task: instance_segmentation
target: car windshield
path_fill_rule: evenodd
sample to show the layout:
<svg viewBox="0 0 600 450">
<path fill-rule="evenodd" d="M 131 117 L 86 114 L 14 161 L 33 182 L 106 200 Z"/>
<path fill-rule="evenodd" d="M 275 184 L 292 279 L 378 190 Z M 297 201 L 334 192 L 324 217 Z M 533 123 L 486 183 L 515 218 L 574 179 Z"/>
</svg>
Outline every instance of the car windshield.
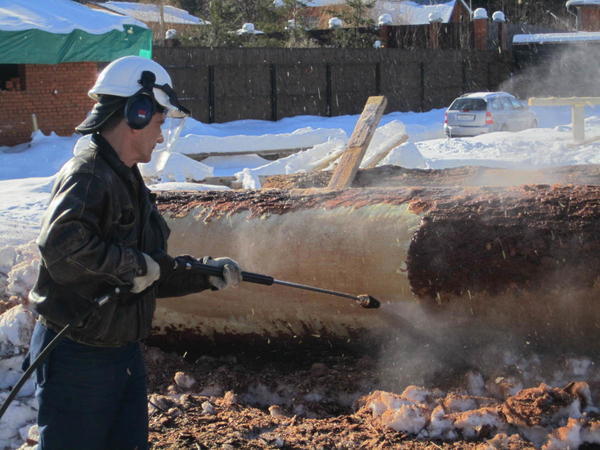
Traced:
<svg viewBox="0 0 600 450">
<path fill-rule="evenodd" d="M 468 111 L 482 111 L 486 110 L 486 101 L 482 99 L 476 98 L 461 98 L 455 100 L 452 104 L 449 109 L 453 110 Z"/>
</svg>

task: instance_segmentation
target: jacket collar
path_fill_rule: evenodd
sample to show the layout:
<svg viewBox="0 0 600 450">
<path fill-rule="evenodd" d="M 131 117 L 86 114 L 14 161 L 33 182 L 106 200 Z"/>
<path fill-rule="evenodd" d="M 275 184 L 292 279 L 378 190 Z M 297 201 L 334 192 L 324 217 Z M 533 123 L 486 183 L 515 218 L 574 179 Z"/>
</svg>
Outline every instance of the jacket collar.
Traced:
<svg viewBox="0 0 600 450">
<path fill-rule="evenodd" d="M 111 167 L 117 174 L 122 179 L 128 184 L 134 182 L 135 182 L 139 185 L 140 195 L 142 192 L 149 194 L 150 192 L 146 185 L 136 163 L 130 168 L 124 164 L 114 149 L 104 137 L 98 133 L 92 134 L 92 138 L 89 149 L 93 152 L 97 152 Z"/>
<path fill-rule="evenodd" d="M 130 181 L 132 170 L 123 163 L 116 152 L 106 139 L 101 135 L 95 132 L 92 136 L 90 147 L 91 151 L 96 151 L 111 167 L 119 176 L 125 180 Z"/>
</svg>

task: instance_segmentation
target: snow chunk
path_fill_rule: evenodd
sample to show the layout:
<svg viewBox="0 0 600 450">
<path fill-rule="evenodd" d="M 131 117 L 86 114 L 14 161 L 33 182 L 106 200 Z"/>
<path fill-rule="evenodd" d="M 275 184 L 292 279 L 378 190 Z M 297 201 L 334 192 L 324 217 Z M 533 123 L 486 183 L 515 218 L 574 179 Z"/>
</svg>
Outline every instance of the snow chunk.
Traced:
<svg viewBox="0 0 600 450">
<path fill-rule="evenodd" d="M 27 403 L 21 401 L 15 400 L 11 404 L 0 422 L 0 448 L 17 448 L 21 443 L 20 429 L 27 425 L 31 425 L 35 421 L 37 414 L 36 410 Z M 0 402 L 4 401 L 8 394 L 1 393 L 0 398 Z"/>
<path fill-rule="evenodd" d="M 186 390 L 191 388 L 196 382 L 195 378 L 192 376 L 183 372 L 179 371 L 174 375 L 174 380 L 178 387 L 179 387 Z"/>
<path fill-rule="evenodd" d="M 451 440 L 455 438 L 456 434 L 453 428 L 453 422 L 446 414 L 444 408 L 440 405 L 436 406 L 431 414 L 430 422 L 427 428 L 430 437 L 434 439 L 440 439 Z"/>
<path fill-rule="evenodd" d="M 141 173 L 144 178 L 165 182 L 180 182 L 200 180 L 213 175 L 213 168 L 194 160 L 181 154 L 163 150 L 161 151 L 154 151 L 150 162 L 145 164 L 140 164 L 139 167 Z"/>
<path fill-rule="evenodd" d="M 388 427 L 400 432 L 404 432 L 416 435 L 425 427 L 428 421 L 429 412 L 428 409 L 416 404 L 405 404 L 396 409 L 392 409 L 384 412 L 381 418 L 383 424 Z"/>
<path fill-rule="evenodd" d="M 18 305 L 0 314 L 0 357 L 5 357 L 22 353 L 28 347 L 35 321 L 34 315 L 22 305 Z"/>
<path fill-rule="evenodd" d="M 461 430 L 464 437 L 468 439 L 473 439 L 483 437 L 481 433 L 487 433 L 499 431 L 504 431 L 508 428 L 505 422 L 500 417 L 496 407 L 487 407 L 466 412 L 459 415 L 454 422 L 455 427 Z"/>
<path fill-rule="evenodd" d="M 578 448 L 583 443 L 581 437 L 581 423 L 577 420 L 572 418 L 568 420 L 567 425 L 556 429 L 549 435 L 548 440 L 542 448 L 544 450 L 553 450 L 574 449 Z"/>
</svg>

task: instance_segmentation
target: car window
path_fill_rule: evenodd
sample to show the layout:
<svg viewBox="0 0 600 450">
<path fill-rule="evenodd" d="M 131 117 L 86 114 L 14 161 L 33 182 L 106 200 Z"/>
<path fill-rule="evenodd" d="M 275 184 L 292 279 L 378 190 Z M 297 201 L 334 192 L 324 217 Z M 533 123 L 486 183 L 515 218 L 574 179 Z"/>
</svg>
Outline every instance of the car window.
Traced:
<svg viewBox="0 0 600 450">
<path fill-rule="evenodd" d="M 470 111 L 486 111 L 487 104 L 485 100 L 476 98 L 459 98 L 454 101 L 451 105 L 449 109 L 451 110 Z"/>
<path fill-rule="evenodd" d="M 510 111 L 514 109 L 512 103 L 508 97 L 502 97 L 501 100 L 505 110 Z"/>
<path fill-rule="evenodd" d="M 516 99 L 512 98 L 510 100 L 512 104 L 514 109 L 523 109 L 524 107 L 522 103 Z"/>
<path fill-rule="evenodd" d="M 492 98 L 490 102 L 492 111 L 493 110 L 497 110 L 496 111 L 504 109 L 501 100 L 498 98 Z"/>
</svg>

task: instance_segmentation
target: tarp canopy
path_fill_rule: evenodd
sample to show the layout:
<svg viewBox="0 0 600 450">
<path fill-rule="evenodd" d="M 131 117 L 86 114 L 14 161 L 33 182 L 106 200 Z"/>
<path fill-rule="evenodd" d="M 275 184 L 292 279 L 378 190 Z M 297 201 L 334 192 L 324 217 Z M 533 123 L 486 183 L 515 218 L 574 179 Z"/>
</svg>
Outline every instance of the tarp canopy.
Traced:
<svg viewBox="0 0 600 450">
<path fill-rule="evenodd" d="M 95 62 L 110 61 L 122 56 L 137 55 L 150 58 L 152 50 L 152 31 L 143 23 L 130 17 L 90 8 L 70 0 L 0 0 L 0 64 L 54 64 L 66 62 L 74 62 L 91 61 Z"/>
</svg>

